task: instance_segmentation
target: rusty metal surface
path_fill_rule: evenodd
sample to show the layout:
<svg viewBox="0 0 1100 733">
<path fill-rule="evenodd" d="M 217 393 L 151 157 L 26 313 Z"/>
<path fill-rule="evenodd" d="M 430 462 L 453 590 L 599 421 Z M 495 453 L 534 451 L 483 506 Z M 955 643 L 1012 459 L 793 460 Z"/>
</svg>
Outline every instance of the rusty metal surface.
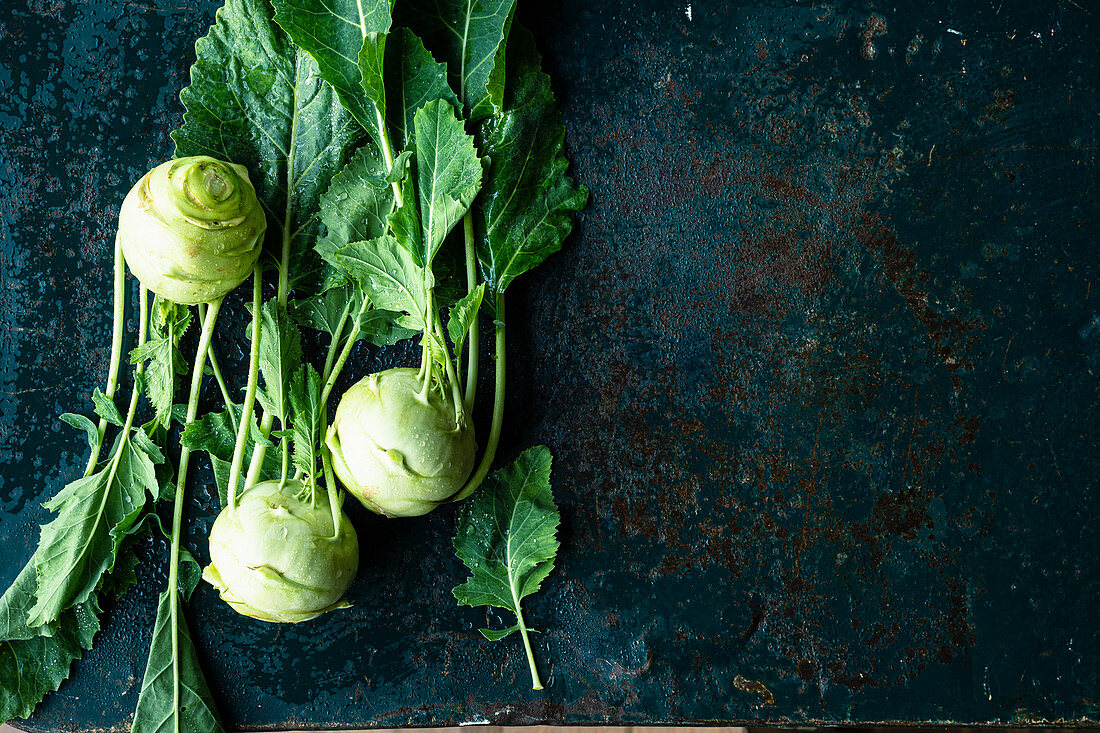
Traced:
<svg viewBox="0 0 1100 733">
<path fill-rule="evenodd" d="M 455 608 L 449 590 L 463 575 L 448 546 L 455 518 L 448 508 L 419 520 L 385 521 L 355 513 L 364 553 L 351 609 L 290 629 L 237 618 L 204 586 L 189 609 L 200 648 L 227 719 L 243 728 L 449 725 L 466 722 L 520 723 L 909 722 L 1095 724 L 1100 718 L 1100 559 L 1096 494 L 1100 388 L 1100 251 L 1097 247 L 1097 5 L 1085 2 L 790 3 L 529 1 L 524 5 L 562 99 L 576 176 L 593 190 L 591 203 L 564 251 L 515 290 L 506 455 L 544 441 L 556 456 L 554 483 L 564 519 L 560 565 L 529 609 L 548 688 L 530 692 L 520 647 L 480 640 L 481 610 Z M 215 2 L 28 1 L 8 5 L 0 16 L 1 350 L 0 582 L 10 582 L 35 541 L 40 501 L 81 469 L 77 441 L 55 416 L 77 408 L 104 371 L 108 355 L 109 247 L 118 205 L 132 178 L 168 153 L 194 41 L 213 17 Z M 138 590 L 110 609 L 97 645 L 27 727 L 124 730 L 136 702 L 164 549 L 150 543 Z M 201 560 L 216 501 L 208 486 L 198 488 L 192 546 Z M 411 354 L 360 351 L 352 378 Z M 235 334 L 218 346 L 230 363 L 241 355 Z"/>
</svg>

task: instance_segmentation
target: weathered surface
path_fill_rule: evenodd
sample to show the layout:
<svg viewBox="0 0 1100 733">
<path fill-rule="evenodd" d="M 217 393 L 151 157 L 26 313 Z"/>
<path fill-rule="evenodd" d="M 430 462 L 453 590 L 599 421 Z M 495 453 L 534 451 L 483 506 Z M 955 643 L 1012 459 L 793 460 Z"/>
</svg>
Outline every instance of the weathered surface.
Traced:
<svg viewBox="0 0 1100 733">
<path fill-rule="evenodd" d="M 245 728 L 553 722 L 1093 722 L 1100 720 L 1100 559 L 1094 458 L 1100 448 L 1100 252 L 1097 248 L 1097 15 L 1074 3 L 867 3 L 587 2 L 537 3 L 524 6 L 562 98 L 576 175 L 593 190 L 591 204 L 565 250 L 515 291 L 507 454 L 541 441 L 555 452 L 555 489 L 564 518 L 560 566 L 528 609 L 548 690 L 533 694 L 516 640 L 489 645 L 476 632 L 484 613 L 456 607 L 449 593 L 463 573 L 448 544 L 455 517 L 449 508 L 419 520 L 387 521 L 355 513 L 364 552 L 353 608 L 291 629 L 238 618 L 204 586 L 191 605 L 192 624 L 227 718 Z M 100 381 L 108 357 L 109 250 L 118 205 L 133 178 L 168 153 L 194 41 L 213 17 L 214 2 L 33 2 L 11 6 L 0 20 L 0 221 L 2 225 L 0 487 L 0 581 L 10 582 L 36 541 L 40 501 L 81 468 L 79 440 L 55 420 Z M 164 553 L 150 545 L 141 587 L 110 612 L 98 645 L 30 726 L 125 729 L 136 700 Z M 201 557 L 216 498 L 199 486 L 193 547 Z M 230 363 L 241 355 L 239 327 L 219 347 Z M 380 357 L 363 350 L 354 377 L 377 367 Z"/>
</svg>

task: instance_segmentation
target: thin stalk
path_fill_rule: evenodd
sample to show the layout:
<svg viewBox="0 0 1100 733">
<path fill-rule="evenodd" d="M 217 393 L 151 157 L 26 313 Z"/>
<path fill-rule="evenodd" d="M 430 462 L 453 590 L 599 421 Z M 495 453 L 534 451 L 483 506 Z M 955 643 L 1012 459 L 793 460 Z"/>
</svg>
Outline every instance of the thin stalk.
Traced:
<svg viewBox="0 0 1100 733">
<path fill-rule="evenodd" d="M 505 306 L 503 292 L 496 295 L 496 323 L 495 356 L 496 362 L 493 412 L 490 433 L 485 452 L 478 467 L 465 486 L 448 501 L 458 501 L 467 497 L 477 489 L 488 474 L 494 460 L 502 429 L 504 407 L 506 367 L 505 348 Z"/>
<path fill-rule="evenodd" d="M 176 490 L 174 499 L 169 568 L 168 589 L 170 600 L 173 681 L 173 710 L 180 710 L 180 684 L 178 624 L 179 606 L 178 579 L 184 500 L 190 453 L 190 449 L 181 445 Z M 203 369 L 221 304 L 219 300 L 209 304 L 204 318 L 200 337 L 194 361 L 185 424 L 193 421 L 197 415 L 199 395 L 203 376 Z"/>
<path fill-rule="evenodd" d="M 434 291 L 430 287 L 426 291 L 425 325 L 422 348 L 421 365 L 418 377 L 422 379 L 422 387 L 418 397 L 425 402 L 434 374 L 434 358 L 431 352 L 430 342 L 435 336 L 434 322 L 436 321 L 434 299 Z"/>
<path fill-rule="evenodd" d="M 460 388 L 454 362 L 449 355 L 445 357 L 445 367 L 448 380 L 450 384 L 452 394 L 452 398 L 455 405 L 455 414 L 456 426 L 461 427 L 466 424 L 466 412 L 463 397 Z M 442 326 L 438 318 L 433 318 L 436 335 L 445 348 L 446 343 Z"/>
<path fill-rule="evenodd" d="M 217 383 L 228 413 L 233 424 L 237 426 L 237 420 L 234 414 L 234 405 L 228 389 L 227 384 L 222 374 L 215 350 L 211 347 L 208 353 L 208 360 L 213 374 Z M 206 303 L 198 304 L 200 319 L 204 319 L 206 312 Z"/>
<path fill-rule="evenodd" d="M 321 376 L 323 380 L 327 382 L 332 372 L 336 355 L 338 351 L 337 346 L 340 344 L 344 329 L 350 310 L 350 301 L 345 304 L 344 310 L 335 330 L 332 335 L 330 347 L 327 351 L 326 359 Z"/>
<path fill-rule="evenodd" d="M 468 350 L 465 395 L 465 407 L 467 411 L 472 410 L 476 395 L 479 360 L 480 335 L 478 318 L 473 318 L 466 341 Z M 463 222 L 465 244 L 466 266 L 468 293 L 473 292 L 477 284 L 476 257 L 472 212 L 468 211 L 464 217 Z"/>
<path fill-rule="evenodd" d="M 125 260 L 121 247 L 120 239 L 116 235 L 114 254 L 114 295 L 112 340 L 108 376 L 104 393 L 109 400 L 113 400 L 118 385 L 118 374 L 120 366 L 125 315 Z M 95 469 L 105 435 L 107 423 L 106 419 L 100 418 L 97 428 L 98 439 L 93 447 L 84 473 L 85 477 L 89 476 Z"/>
<path fill-rule="evenodd" d="M 376 123 L 378 128 L 383 156 L 386 163 L 387 174 L 392 173 L 394 165 L 394 158 L 388 133 L 385 122 L 380 113 L 376 108 Z M 403 207 L 403 199 L 401 189 L 398 183 L 395 181 L 391 183 L 397 208 Z"/>
<path fill-rule="evenodd" d="M 339 539 L 342 533 L 342 524 L 340 520 L 339 491 L 335 479 L 331 463 L 331 456 L 326 446 L 322 445 L 322 464 L 331 511 L 334 530 L 332 539 L 335 540 Z M 327 414 L 322 416 L 328 421 L 327 420 Z"/>
<path fill-rule="evenodd" d="M 236 488 L 243 468 L 243 462 L 249 432 L 252 424 L 258 383 L 261 327 L 262 285 L 262 268 L 258 263 L 253 272 L 253 313 L 248 377 L 241 418 L 238 428 L 227 488 L 228 498 L 228 505 L 231 511 L 235 511 L 237 504 Z"/>
<path fill-rule="evenodd" d="M 324 384 L 321 395 L 321 404 L 325 405 L 338 378 L 357 340 L 360 329 L 359 322 L 370 300 L 364 299 L 356 316 L 347 340 L 340 351 L 339 356 L 331 366 L 325 365 L 329 370 L 329 374 Z M 335 349 L 330 349 L 330 357 Z"/>
<path fill-rule="evenodd" d="M 517 620 L 524 645 L 529 665 L 532 680 L 533 690 L 543 690 L 543 684 L 538 672 L 531 644 L 529 638 L 529 633 L 520 609 L 519 600 L 514 587 L 513 586 L 512 593 L 517 614 Z"/>
</svg>

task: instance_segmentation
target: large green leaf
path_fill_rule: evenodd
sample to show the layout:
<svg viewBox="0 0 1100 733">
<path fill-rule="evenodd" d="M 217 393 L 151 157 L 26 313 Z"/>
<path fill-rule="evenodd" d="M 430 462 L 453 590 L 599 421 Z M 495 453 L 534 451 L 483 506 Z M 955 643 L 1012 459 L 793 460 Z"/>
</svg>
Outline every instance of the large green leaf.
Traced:
<svg viewBox="0 0 1100 733">
<path fill-rule="evenodd" d="M 208 685 L 203 675 L 182 609 L 182 602 L 176 588 L 169 588 L 161 594 L 145 673 L 132 726 L 132 733 L 188 733 L 192 732 L 217 733 L 224 731 Z"/>
<path fill-rule="evenodd" d="M 447 65 L 452 85 L 468 111 L 470 119 L 476 121 L 489 116 L 500 105 L 504 82 L 498 67 L 502 56 L 499 52 L 504 43 L 516 0 L 408 0 L 398 5 L 400 21 L 418 33 L 435 56 Z"/>
<path fill-rule="evenodd" d="M 386 119 L 385 94 L 382 78 L 382 66 L 387 34 L 391 21 L 391 10 L 389 0 L 273 0 L 276 21 L 296 44 L 315 58 L 322 78 L 334 87 L 342 103 L 366 130 L 376 131 L 379 117 Z"/>
<path fill-rule="evenodd" d="M 587 202 L 587 189 L 578 185 L 567 175 L 568 161 L 563 153 L 564 130 L 548 77 L 541 69 L 541 60 L 529 32 L 517 25 L 512 32 L 509 47 L 509 88 L 505 111 L 492 127 L 485 145 L 490 164 L 482 194 L 478 201 L 480 224 L 478 254 L 483 276 L 491 288 L 502 293 L 514 278 L 536 266 L 559 249 L 573 227 L 574 216 Z"/>
<path fill-rule="evenodd" d="M 523 452 L 514 463 L 492 474 L 474 497 L 462 507 L 454 541 L 456 553 L 472 574 L 467 581 L 452 590 L 459 604 L 471 606 L 487 605 L 509 610 L 517 617 L 516 625 L 506 629 L 481 629 L 482 634 L 491 641 L 497 641 L 518 630 L 524 637 L 535 687 L 540 687 L 527 635 L 530 630 L 523 618 L 521 601 L 535 592 L 552 569 L 559 544 L 555 536 L 561 515 L 554 503 L 550 486 L 551 454 L 545 446 L 536 446 Z"/>
<path fill-rule="evenodd" d="M 64 611 L 55 622 L 33 628 L 27 625 L 27 611 L 34 605 L 37 580 L 34 560 L 32 557 L 0 600 L 0 723 L 30 715 L 38 703 L 49 693 L 55 691 L 68 676 L 72 662 L 82 656 L 83 651 L 91 648 L 93 639 L 99 628 L 98 591 L 92 593 L 86 601 Z"/>
<path fill-rule="evenodd" d="M 407 28 L 395 28 L 389 35 L 386 48 L 385 75 L 386 92 L 389 112 L 388 122 L 393 143 L 396 149 L 404 149 L 413 128 L 413 119 L 416 112 L 429 102 L 436 99 L 446 99 L 458 110 L 460 106 L 458 99 L 447 80 L 447 65 L 436 61 L 425 47 L 423 41 Z"/>
<path fill-rule="evenodd" d="M 349 155 L 362 130 L 339 102 L 331 86 L 322 80 L 315 59 L 295 47 L 288 36 L 272 20 L 272 10 L 267 0 L 227 0 L 208 35 L 196 42 L 196 61 L 191 70 L 191 84 L 180 93 L 186 109 L 183 126 L 172 134 L 178 156 L 205 154 L 245 165 L 268 215 L 267 244 L 269 253 L 278 261 L 286 250 L 294 261 L 315 257 L 312 250 L 321 228 L 318 212 L 321 195 Z M 295 267 L 292 276 L 311 273 L 312 269 Z"/>
<path fill-rule="evenodd" d="M 454 107 L 445 100 L 440 99 L 430 102 L 415 113 L 413 120 L 416 174 L 419 197 L 419 216 L 422 229 L 421 251 L 415 253 L 418 264 L 429 268 L 445 237 L 468 210 L 481 185 L 482 166 L 475 147 L 473 137 L 466 133 L 463 121 L 457 117 Z"/>
<path fill-rule="evenodd" d="M 86 602 L 101 582 L 103 576 L 114 564 L 123 538 L 134 525 L 148 498 L 159 496 L 155 464 L 164 460 L 157 450 L 155 456 L 148 448 L 148 441 L 132 440 L 129 434 L 123 433 L 117 438 L 107 462 L 94 473 L 71 482 L 43 506 L 58 514 L 56 518 L 42 527 L 39 548 L 34 556 L 37 575 L 36 602 L 27 612 L 27 623 L 32 627 L 48 624 L 58 619 L 66 608 Z"/>
<path fill-rule="evenodd" d="M 418 331 L 424 330 L 427 322 L 426 290 L 432 283 L 431 273 L 416 262 L 409 251 L 388 234 L 373 240 L 353 243 L 339 250 L 336 256 L 355 277 L 372 303 L 378 308 L 408 314 L 399 319 L 400 326 Z"/>
</svg>

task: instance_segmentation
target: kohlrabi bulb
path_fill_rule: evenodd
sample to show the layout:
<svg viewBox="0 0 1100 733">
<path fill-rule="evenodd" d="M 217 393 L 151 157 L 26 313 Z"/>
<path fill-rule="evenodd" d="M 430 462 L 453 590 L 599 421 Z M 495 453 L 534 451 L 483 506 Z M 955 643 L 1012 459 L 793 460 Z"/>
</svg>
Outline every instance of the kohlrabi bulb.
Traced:
<svg viewBox="0 0 1100 733">
<path fill-rule="evenodd" d="M 370 509 L 392 516 L 414 516 L 426 513 L 461 489 L 473 468 L 476 451 L 472 427 L 456 426 L 455 406 L 448 390 L 440 395 L 435 389 L 422 396 L 418 369 L 396 368 L 370 375 L 351 387 L 342 397 L 327 437 L 335 472 L 346 488 Z"/>
<path fill-rule="evenodd" d="M 120 212 L 118 235 L 127 264 L 142 284 L 153 292 L 178 303 L 191 304 L 217 300 L 241 283 L 252 271 L 261 250 L 266 220 L 244 166 L 223 162 L 208 156 L 196 156 L 167 161 L 142 177 L 126 196 Z"/>
<path fill-rule="evenodd" d="M 240 494 L 236 510 L 226 507 L 215 521 L 209 537 L 211 563 L 203 570 L 203 578 L 218 590 L 222 599 L 241 614 L 272 622 L 299 622 L 313 618 L 327 611 L 349 606 L 343 596 L 355 575 L 358 564 L 358 546 L 356 534 L 347 516 L 340 511 L 341 532 L 334 540 L 332 513 L 326 491 L 317 490 L 313 504 L 303 496 L 303 484 L 289 479 L 280 490 L 280 481 L 261 482 Z"/>
</svg>

